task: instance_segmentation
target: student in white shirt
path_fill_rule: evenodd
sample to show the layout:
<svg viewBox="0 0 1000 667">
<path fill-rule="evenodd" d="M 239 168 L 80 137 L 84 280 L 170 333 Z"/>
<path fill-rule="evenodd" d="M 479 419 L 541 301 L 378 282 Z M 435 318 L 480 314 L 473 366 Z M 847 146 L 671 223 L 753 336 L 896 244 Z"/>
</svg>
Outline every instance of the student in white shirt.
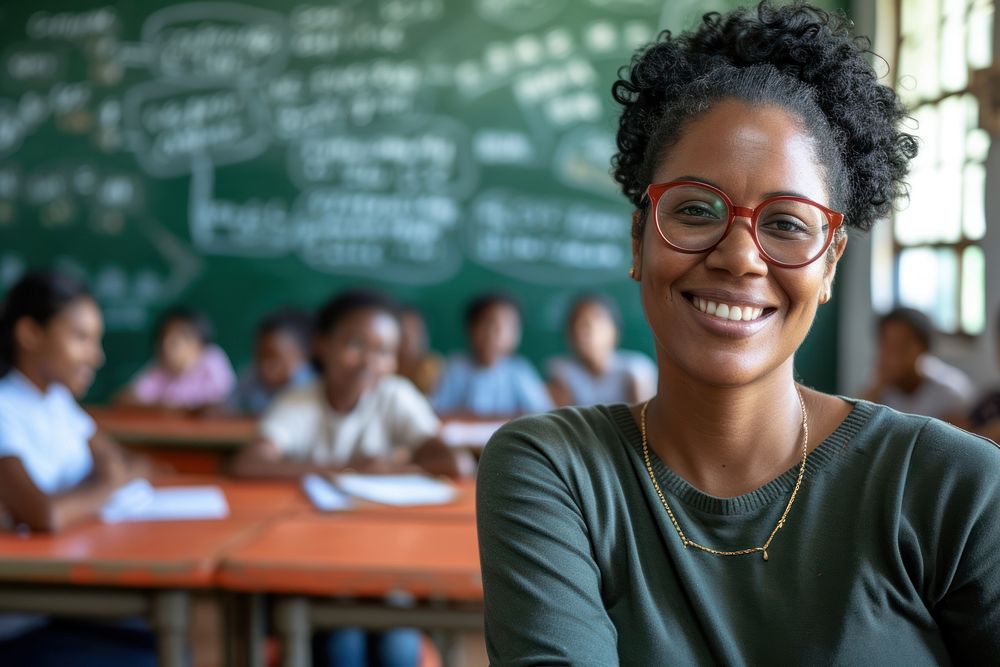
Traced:
<svg viewBox="0 0 1000 667">
<path fill-rule="evenodd" d="M 32 530 L 57 531 L 75 522 L 96 515 L 110 494 L 127 480 L 146 473 L 149 465 L 143 460 L 127 457 L 114 442 L 97 430 L 92 419 L 78 406 L 74 397 L 85 393 L 104 358 L 101 344 L 103 321 L 99 308 L 83 286 L 56 272 L 39 272 L 27 274 L 9 291 L 0 316 L 0 502 L 15 523 L 25 524 Z"/>
<path fill-rule="evenodd" d="M 322 368 L 319 381 L 281 393 L 261 419 L 258 440 L 244 450 L 234 463 L 234 472 L 240 476 L 273 477 L 297 476 L 312 472 L 324 473 L 350 469 L 363 472 L 385 472 L 419 466 L 436 473 L 457 475 L 468 469 L 466 461 L 438 440 L 439 422 L 426 398 L 407 380 L 395 375 L 400 332 L 395 303 L 375 291 L 347 291 L 330 300 L 318 313 L 316 324 L 316 349 Z"/>
<path fill-rule="evenodd" d="M 260 421 L 259 438 L 239 455 L 233 465 L 236 475 L 260 477 L 286 477 L 351 469 L 361 472 L 395 472 L 418 466 L 431 472 L 455 476 L 471 471 L 471 464 L 437 439 L 440 425 L 427 400 L 409 380 L 395 375 L 400 335 L 396 304 L 377 292 L 347 291 L 329 301 L 318 313 L 315 330 L 317 354 L 322 366 L 321 379 L 306 386 L 289 389 L 277 397 Z M 414 629 L 395 629 L 369 634 L 359 628 L 348 628 L 330 633 L 317 633 L 313 640 L 315 665 L 376 664 L 417 665 L 420 653 L 420 634 Z"/>
<path fill-rule="evenodd" d="M 10 290 L 0 310 L 0 512 L 9 522 L 36 531 L 57 531 L 79 521 L 96 516 L 111 493 L 129 479 L 147 473 L 148 463 L 125 455 L 115 443 L 102 434 L 74 398 L 85 393 L 104 358 L 101 343 L 103 324 L 99 308 L 83 286 L 57 272 L 31 272 L 20 279 Z M 156 665 L 151 633 L 138 629 L 2 613 L 0 617 L 0 651 L 4 664 L 59 665 Z"/>
</svg>

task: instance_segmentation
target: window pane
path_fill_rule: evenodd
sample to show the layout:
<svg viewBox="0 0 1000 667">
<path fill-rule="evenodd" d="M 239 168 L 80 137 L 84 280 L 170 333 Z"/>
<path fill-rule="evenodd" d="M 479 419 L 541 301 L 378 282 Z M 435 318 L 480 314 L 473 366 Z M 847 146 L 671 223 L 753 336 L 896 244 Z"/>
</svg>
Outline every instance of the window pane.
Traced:
<svg viewBox="0 0 1000 667">
<path fill-rule="evenodd" d="M 977 127 L 975 127 L 969 131 L 966 140 L 966 152 L 968 160 L 976 162 L 985 162 L 990 146 L 990 136 L 986 131 Z"/>
<path fill-rule="evenodd" d="M 940 48 L 941 62 L 940 60 L 941 85 L 945 91 L 959 90 L 965 87 L 967 82 L 967 69 L 965 49 L 963 47 L 965 43 L 965 34 L 964 15 L 950 17 L 945 21 L 941 35 Z"/>
<path fill-rule="evenodd" d="M 984 330 L 985 320 L 985 268 L 984 255 L 982 249 L 976 245 L 965 249 L 963 254 L 962 271 L 962 292 L 961 296 L 962 318 L 962 327 L 965 332 L 972 334 L 979 334 Z"/>
<path fill-rule="evenodd" d="M 971 12 L 968 22 L 967 54 L 970 67 L 976 69 L 987 68 L 992 62 L 992 29 L 994 21 L 994 9 L 992 3 L 979 1 Z"/>
<path fill-rule="evenodd" d="M 902 250 L 898 259 L 898 279 L 899 299 L 901 304 L 919 309 L 928 314 L 942 331 L 955 332 L 957 325 L 957 299 L 958 265 L 956 252 L 951 248 L 937 249 L 922 247 Z"/>
<path fill-rule="evenodd" d="M 936 242 L 955 242 L 960 239 L 962 222 L 961 209 L 962 203 L 961 172 L 956 169 L 943 171 L 923 169 L 912 174 L 909 179 L 911 184 L 909 202 L 902 204 L 903 208 L 897 213 L 895 222 L 896 238 L 902 246 Z"/>
<path fill-rule="evenodd" d="M 931 169 L 936 167 L 939 161 L 940 142 L 939 137 L 939 116 L 937 106 L 924 105 L 913 112 L 913 117 L 916 122 L 916 128 L 914 132 L 920 141 L 918 155 L 912 163 L 912 169 Z"/>
<path fill-rule="evenodd" d="M 969 119 L 969 112 L 970 98 L 974 99 L 972 95 L 948 98 L 942 101 L 939 106 L 940 116 L 940 133 L 937 139 L 940 143 L 941 169 L 951 171 L 960 169 L 965 160 L 965 153 L 966 137 Z"/>
<path fill-rule="evenodd" d="M 973 163 L 966 166 L 964 170 L 963 188 L 964 190 L 963 215 L 964 235 L 971 240 L 979 240 L 985 235 L 986 225 L 984 206 L 985 206 L 985 189 L 986 173 L 983 165 Z"/>
</svg>

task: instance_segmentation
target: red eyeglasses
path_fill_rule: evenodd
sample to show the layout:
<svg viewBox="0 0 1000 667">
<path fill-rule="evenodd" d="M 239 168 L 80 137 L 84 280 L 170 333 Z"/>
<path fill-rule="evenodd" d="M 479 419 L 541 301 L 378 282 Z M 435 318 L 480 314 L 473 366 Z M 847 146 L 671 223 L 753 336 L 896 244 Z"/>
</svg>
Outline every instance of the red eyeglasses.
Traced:
<svg viewBox="0 0 1000 667">
<path fill-rule="evenodd" d="M 722 190 L 696 181 L 674 181 L 648 185 L 646 196 L 650 201 L 657 230 L 665 243 L 676 251 L 684 253 L 703 253 L 714 249 L 731 232 L 736 216 L 749 217 L 751 224 L 751 235 L 763 259 L 770 264 L 784 268 L 800 268 L 812 263 L 826 251 L 844 220 L 844 215 L 806 198 L 783 195 L 768 198 L 752 209 L 736 206 Z"/>
</svg>

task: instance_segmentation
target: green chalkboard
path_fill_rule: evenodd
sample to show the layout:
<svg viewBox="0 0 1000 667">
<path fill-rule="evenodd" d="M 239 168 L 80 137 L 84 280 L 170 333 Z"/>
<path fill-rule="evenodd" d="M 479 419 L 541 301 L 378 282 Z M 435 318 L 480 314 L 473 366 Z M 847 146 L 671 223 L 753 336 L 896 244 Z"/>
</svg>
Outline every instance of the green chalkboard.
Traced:
<svg viewBox="0 0 1000 667">
<path fill-rule="evenodd" d="M 106 312 L 108 362 L 90 397 L 100 401 L 125 381 L 150 355 L 152 323 L 163 309 L 178 302 L 205 310 L 216 324 L 219 341 L 239 365 L 248 359 L 254 322 L 279 305 L 313 306 L 339 288 L 362 284 L 383 288 L 426 311 L 435 348 L 449 352 L 462 346 L 461 306 L 483 290 L 502 288 L 519 296 L 526 312 L 524 352 L 537 363 L 563 348 L 562 321 L 568 303 L 579 290 L 602 289 L 620 302 L 626 324 L 623 344 L 652 351 L 634 285 L 629 279 L 629 208 L 608 174 L 617 111 L 609 93 L 617 68 L 661 29 L 690 27 L 702 12 L 736 3 L 646 0 L 350 0 L 319 2 L 111 2 L 16 0 L 0 7 L 0 283 L 9 284 L 27 266 L 59 264 L 86 277 Z M 802 356 L 800 373 L 812 384 L 832 388 L 836 358 L 830 343 L 836 324 L 829 309 L 816 328 L 823 344 Z"/>
</svg>

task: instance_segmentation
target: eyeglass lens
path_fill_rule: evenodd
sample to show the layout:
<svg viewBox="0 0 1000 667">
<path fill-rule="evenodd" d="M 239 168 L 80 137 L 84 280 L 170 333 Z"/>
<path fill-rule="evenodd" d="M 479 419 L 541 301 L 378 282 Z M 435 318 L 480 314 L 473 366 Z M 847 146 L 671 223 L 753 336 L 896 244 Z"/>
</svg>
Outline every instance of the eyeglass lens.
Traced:
<svg viewBox="0 0 1000 667">
<path fill-rule="evenodd" d="M 721 240 L 725 233 L 731 212 L 725 200 L 717 193 L 709 189 L 691 185 L 681 185 L 667 189 L 660 197 L 655 214 L 656 223 L 662 235 L 673 245 L 683 250 L 698 251 L 708 250 Z M 797 264 L 810 261 L 822 253 L 827 237 L 829 221 L 824 211 L 816 206 L 802 201 L 777 199 L 771 202 L 758 212 L 756 235 L 759 245 L 770 258 L 780 263 Z"/>
</svg>

